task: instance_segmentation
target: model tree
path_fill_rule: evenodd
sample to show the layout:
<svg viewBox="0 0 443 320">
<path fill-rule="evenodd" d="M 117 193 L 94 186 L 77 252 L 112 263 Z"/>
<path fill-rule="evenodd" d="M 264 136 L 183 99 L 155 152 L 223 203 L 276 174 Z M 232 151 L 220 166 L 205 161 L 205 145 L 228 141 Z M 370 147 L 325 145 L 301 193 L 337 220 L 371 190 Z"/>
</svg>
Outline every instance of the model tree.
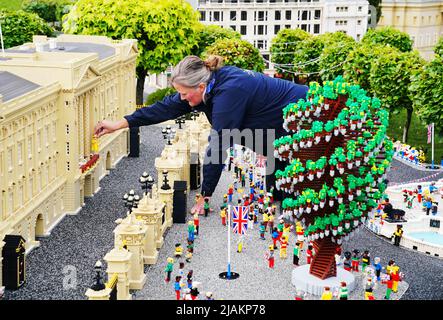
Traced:
<svg viewBox="0 0 443 320">
<path fill-rule="evenodd" d="M 284 108 L 284 129 L 293 134 L 277 139 L 274 143 L 274 155 L 281 160 L 288 160 L 289 164 L 284 171 L 278 170 L 276 174 L 276 187 L 292 195 L 282 202 L 283 214 L 301 222 L 305 228 L 305 240 L 313 242 L 316 254 L 310 266 L 310 273 L 322 279 L 336 276 L 336 266 L 334 257 L 337 247 L 351 236 L 356 229 L 363 224 L 368 214 L 377 204 L 386 188 L 384 179 L 393 156 L 393 143 L 385 137 L 388 121 L 388 112 L 381 108 L 380 99 L 368 97 L 365 90 L 356 85 L 349 85 L 340 76 L 333 81 L 326 81 L 323 88 L 315 82 L 311 83 L 306 98 L 290 104 Z"/>
</svg>

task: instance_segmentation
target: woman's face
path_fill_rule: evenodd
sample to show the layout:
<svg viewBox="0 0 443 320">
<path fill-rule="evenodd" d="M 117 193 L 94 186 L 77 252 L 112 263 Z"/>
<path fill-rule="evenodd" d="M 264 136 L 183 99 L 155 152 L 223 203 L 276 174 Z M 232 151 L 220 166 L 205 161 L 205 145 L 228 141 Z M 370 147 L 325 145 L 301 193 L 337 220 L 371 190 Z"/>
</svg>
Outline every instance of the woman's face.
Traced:
<svg viewBox="0 0 443 320">
<path fill-rule="evenodd" d="M 183 86 L 179 84 L 174 83 L 173 85 L 174 87 L 180 95 L 181 100 L 187 100 L 189 104 L 192 108 L 202 103 L 203 99 L 203 94 L 206 88 L 206 85 L 202 83 L 196 88 L 191 88 Z"/>
</svg>

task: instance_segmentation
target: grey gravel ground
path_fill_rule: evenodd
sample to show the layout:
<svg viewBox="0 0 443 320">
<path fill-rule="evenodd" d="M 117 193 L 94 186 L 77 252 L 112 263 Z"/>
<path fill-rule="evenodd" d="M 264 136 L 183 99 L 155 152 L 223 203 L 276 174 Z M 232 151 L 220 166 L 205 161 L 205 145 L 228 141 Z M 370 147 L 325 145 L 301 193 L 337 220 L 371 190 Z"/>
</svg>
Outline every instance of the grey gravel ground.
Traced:
<svg viewBox="0 0 443 320">
<path fill-rule="evenodd" d="M 414 168 L 400 161 L 393 159 L 391 170 L 388 173 L 387 178 L 389 181 L 390 185 L 394 184 L 398 184 L 412 182 L 424 182 L 435 181 L 439 179 L 443 178 L 443 171 L 421 171 Z"/>
<path fill-rule="evenodd" d="M 77 216 L 67 216 L 53 231 L 49 238 L 41 239 L 41 246 L 27 256 L 27 281 L 24 287 L 14 292 L 6 291 L 6 299 L 86 299 L 84 294 L 93 281 L 93 267 L 96 261 L 100 259 L 112 248 L 114 221 L 125 214 L 121 196 L 131 188 L 138 188 L 138 177 L 144 170 L 155 176 L 154 160 L 162 151 L 164 143 L 158 126 L 142 127 L 142 141 L 140 158 L 124 158 L 100 184 L 102 188 L 93 198 L 86 201 L 86 205 Z M 195 252 L 191 262 L 185 266 L 185 272 L 192 268 L 194 272 L 193 280 L 202 283 L 201 292 L 212 291 L 216 299 L 239 299 L 243 300 L 258 299 L 293 299 L 295 291 L 291 283 L 293 233 L 289 242 L 287 260 L 281 260 L 276 250 L 275 270 L 268 269 L 264 255 L 271 240 L 268 232 L 265 241 L 259 239 L 258 226 L 246 237 L 243 253 L 236 253 L 236 235 L 231 238 L 231 259 L 232 271 L 240 273 L 240 278 L 234 281 L 219 280 L 218 274 L 227 270 L 227 230 L 221 224 L 217 209 L 207 217 L 200 217 L 200 233 L 195 242 Z M 395 260 L 406 276 L 405 282 L 400 283 L 398 295 L 393 294 L 391 298 L 396 299 L 406 290 L 401 299 L 443 299 L 443 264 L 442 260 L 405 249 L 396 247 L 363 228 L 354 238 L 344 244 L 343 250 L 351 250 L 355 248 L 370 250 L 372 258 L 379 255 L 384 266 L 391 259 Z M 181 242 L 184 247 L 187 233 L 185 224 L 175 224 L 167 231 L 164 244 L 159 253 L 158 264 L 146 268 L 148 281 L 142 291 L 136 291 L 136 299 L 176 299 L 172 282 L 164 283 L 166 258 L 173 255 L 173 249 L 176 242 Z M 392 183 L 399 183 L 429 176 L 430 172 L 418 172 L 394 159 L 392 171 L 387 176 Z M 77 271 L 77 289 L 63 289 L 63 269 L 67 266 L 74 266 Z M 229 180 L 225 172 L 210 202 L 215 210 L 219 206 Z M 351 294 L 350 299 L 363 299 L 363 293 L 360 286 Z M 376 298 L 380 298 L 385 289 L 384 285 L 375 291 Z M 192 207 L 195 191 L 188 196 L 188 209 Z M 173 277 L 178 271 L 178 262 L 174 266 Z M 363 285 L 359 274 L 357 284 Z M 304 252 L 300 263 L 305 263 Z"/>
</svg>

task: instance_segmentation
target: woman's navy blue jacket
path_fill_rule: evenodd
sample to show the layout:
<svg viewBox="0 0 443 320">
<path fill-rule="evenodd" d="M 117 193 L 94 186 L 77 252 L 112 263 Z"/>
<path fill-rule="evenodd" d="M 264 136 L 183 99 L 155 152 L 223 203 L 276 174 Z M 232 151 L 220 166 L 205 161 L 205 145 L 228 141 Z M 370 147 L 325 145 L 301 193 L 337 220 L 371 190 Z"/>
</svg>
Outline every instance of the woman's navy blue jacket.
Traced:
<svg viewBox="0 0 443 320">
<path fill-rule="evenodd" d="M 202 193 L 207 196 L 211 196 L 216 187 L 223 169 L 224 160 L 227 156 L 226 150 L 230 146 L 223 143 L 222 135 L 226 135 L 226 130 L 222 134 L 223 129 L 274 129 L 276 138 L 284 135 L 282 109 L 288 104 L 306 96 L 308 86 L 299 85 L 288 81 L 270 77 L 263 74 L 230 66 L 225 66 L 213 73 L 211 80 L 213 84 L 205 96 L 205 102 L 193 108 L 205 113 L 214 130 L 209 138 L 209 144 L 206 154 L 207 159 L 212 158 L 210 154 L 219 154 L 219 161 L 205 162 L 203 169 Z M 181 100 L 178 93 L 166 97 L 161 101 L 147 107 L 142 108 L 125 117 L 131 127 L 135 127 L 156 124 L 168 120 L 174 119 L 193 110 L 185 100 Z"/>
</svg>

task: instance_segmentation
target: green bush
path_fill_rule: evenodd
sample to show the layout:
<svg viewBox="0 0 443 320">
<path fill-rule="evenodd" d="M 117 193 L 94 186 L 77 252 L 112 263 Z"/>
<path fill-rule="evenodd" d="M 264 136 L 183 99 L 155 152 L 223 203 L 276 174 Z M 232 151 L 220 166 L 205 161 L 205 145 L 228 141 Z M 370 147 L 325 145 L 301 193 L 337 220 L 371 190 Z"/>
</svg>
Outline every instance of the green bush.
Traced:
<svg viewBox="0 0 443 320">
<path fill-rule="evenodd" d="M 167 87 L 167 88 L 157 90 L 150 94 L 148 96 L 146 100 L 145 105 L 151 105 L 159 101 L 163 100 L 166 96 L 176 93 L 176 91 L 175 89 L 171 87 Z"/>
<path fill-rule="evenodd" d="M 265 66 L 264 61 L 258 50 L 252 44 L 247 41 L 239 39 L 222 39 L 216 41 L 213 46 L 208 47 L 206 51 L 206 55 L 217 55 L 222 56 L 225 60 L 225 65 L 229 65 L 238 67 L 244 69 L 256 71 L 263 72 Z"/>
<path fill-rule="evenodd" d="M 2 29 L 5 48 L 8 48 L 23 44 L 27 42 L 31 42 L 33 35 L 39 35 L 54 36 L 54 30 L 41 18 L 37 14 L 24 12 L 25 11 L 16 11 L 12 12 L 7 10 L 0 10 L 0 21 L 2 25 Z"/>
<path fill-rule="evenodd" d="M 212 25 L 201 25 L 201 29 L 198 34 L 198 46 L 192 50 L 193 54 L 198 55 L 196 56 L 201 56 L 208 47 L 213 45 L 217 40 L 224 39 L 241 39 L 241 34 L 229 28 L 221 28 L 220 26 Z"/>
<path fill-rule="evenodd" d="M 394 28 L 390 27 L 384 27 L 377 29 L 369 29 L 362 39 L 362 43 L 370 45 L 374 45 L 379 44 L 393 47 L 403 52 L 408 52 L 412 51 L 413 42 L 409 35 Z"/>
<path fill-rule="evenodd" d="M 434 51 L 436 55 L 442 57 L 443 59 L 443 37 L 440 37 L 440 38 L 435 47 L 434 46 Z"/>
<path fill-rule="evenodd" d="M 39 15 L 43 19 L 47 22 L 51 23 L 56 21 L 61 22 L 63 15 L 69 12 L 69 10 L 75 2 L 75 0 L 23 0 L 22 7 L 23 11 L 35 13 Z"/>
</svg>

